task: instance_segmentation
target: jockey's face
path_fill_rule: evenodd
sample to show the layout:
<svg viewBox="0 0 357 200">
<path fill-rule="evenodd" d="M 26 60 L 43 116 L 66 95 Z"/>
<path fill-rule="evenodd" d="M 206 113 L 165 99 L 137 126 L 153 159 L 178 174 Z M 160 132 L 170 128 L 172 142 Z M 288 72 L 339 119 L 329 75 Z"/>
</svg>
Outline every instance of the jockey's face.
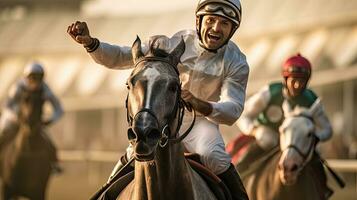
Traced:
<svg viewBox="0 0 357 200">
<path fill-rule="evenodd" d="M 288 95 L 292 97 L 295 97 L 301 94 L 306 87 L 307 81 L 305 78 L 289 77 L 286 80 L 286 84 L 288 92 Z"/>
<path fill-rule="evenodd" d="M 201 29 L 200 32 L 202 40 L 203 45 L 208 49 L 213 50 L 215 50 L 219 48 L 223 45 L 224 45 L 226 41 L 230 39 L 229 37 L 233 27 L 233 23 L 228 19 L 227 18 L 215 15 L 204 15 L 202 19 Z"/>
<path fill-rule="evenodd" d="M 40 75 L 30 75 L 26 77 L 27 85 L 29 90 L 34 91 L 39 89 L 42 82 L 42 76 Z"/>
</svg>

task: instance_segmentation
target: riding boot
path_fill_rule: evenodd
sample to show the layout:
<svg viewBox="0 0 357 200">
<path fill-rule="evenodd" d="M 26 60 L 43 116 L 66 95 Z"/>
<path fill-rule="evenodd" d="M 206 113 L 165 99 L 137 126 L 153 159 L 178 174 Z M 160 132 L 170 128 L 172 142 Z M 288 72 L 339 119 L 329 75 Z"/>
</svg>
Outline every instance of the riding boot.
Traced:
<svg viewBox="0 0 357 200">
<path fill-rule="evenodd" d="M 237 170 L 241 173 L 242 173 L 247 170 L 252 163 L 262 156 L 265 151 L 265 150 L 260 147 L 256 141 L 252 142 L 254 143 L 251 143 L 246 151 L 246 152 L 239 160 L 237 166 Z"/>
<path fill-rule="evenodd" d="M 128 162 L 127 154 L 125 153 L 118 161 L 114 167 L 107 181 L 108 184 L 115 176 Z M 128 170 L 131 171 L 135 168 L 134 167 L 133 165 L 130 165 Z"/>
<path fill-rule="evenodd" d="M 235 200 L 249 200 L 249 199 L 243 184 L 238 173 L 232 163 L 229 168 L 224 172 L 218 175 L 218 176 L 225 184 L 231 193 L 232 199 Z"/>
<path fill-rule="evenodd" d="M 123 168 L 128 162 L 127 154 L 125 153 L 118 161 L 112 171 L 107 181 L 90 199 L 91 200 L 97 200 L 108 187 L 114 182 L 114 178 L 116 179 L 128 173 L 133 170 L 134 170 L 134 168 L 133 164 L 130 165 L 125 168 Z M 116 178 L 116 176 L 120 176 L 118 177 Z"/>
</svg>

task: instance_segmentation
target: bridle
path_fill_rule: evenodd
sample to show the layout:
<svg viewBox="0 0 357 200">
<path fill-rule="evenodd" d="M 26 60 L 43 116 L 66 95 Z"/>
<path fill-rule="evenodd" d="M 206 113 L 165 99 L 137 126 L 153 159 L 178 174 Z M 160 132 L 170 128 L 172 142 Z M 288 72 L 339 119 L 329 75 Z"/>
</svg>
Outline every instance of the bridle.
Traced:
<svg viewBox="0 0 357 200">
<path fill-rule="evenodd" d="M 129 92 L 126 99 L 127 121 L 129 125 L 128 130 L 134 131 L 133 122 L 137 119 L 138 115 L 145 112 L 152 116 L 155 120 L 159 128 L 160 134 L 160 138 L 159 143 L 160 147 L 164 147 L 169 143 L 167 142 L 177 143 L 181 142 L 189 133 L 192 129 L 194 125 L 195 121 L 196 115 L 195 111 L 189 103 L 184 101 L 181 97 L 181 84 L 177 83 L 177 93 L 173 109 L 168 118 L 162 127 L 160 127 L 158 119 L 153 111 L 149 108 L 143 108 L 138 111 L 133 117 L 131 116 L 129 110 L 128 102 Z M 177 77 L 179 77 L 179 72 L 175 65 L 167 59 L 159 57 L 148 56 L 140 58 L 135 64 L 134 69 L 139 64 L 144 61 L 157 61 L 164 62 L 168 64 L 175 70 Z M 179 131 L 182 124 L 183 118 L 185 113 L 185 109 L 192 113 L 192 119 L 191 124 L 185 132 L 180 136 Z M 178 121 L 177 126 L 175 130 L 175 135 L 171 137 L 171 131 L 170 126 L 176 118 L 177 113 L 178 115 Z"/>
<path fill-rule="evenodd" d="M 293 144 L 288 145 L 282 152 L 289 149 L 294 149 L 298 154 L 298 155 L 302 157 L 303 161 L 301 165 L 299 166 L 298 171 L 302 170 L 310 160 L 313 155 L 314 151 L 312 150 L 315 149 L 318 140 L 317 137 L 312 133 L 310 133 L 312 138 L 312 140 L 310 144 L 307 152 L 305 153 L 297 146 Z M 308 119 L 312 121 L 313 121 L 313 118 L 307 115 L 301 114 L 298 115 L 298 116 L 307 118 Z"/>
</svg>

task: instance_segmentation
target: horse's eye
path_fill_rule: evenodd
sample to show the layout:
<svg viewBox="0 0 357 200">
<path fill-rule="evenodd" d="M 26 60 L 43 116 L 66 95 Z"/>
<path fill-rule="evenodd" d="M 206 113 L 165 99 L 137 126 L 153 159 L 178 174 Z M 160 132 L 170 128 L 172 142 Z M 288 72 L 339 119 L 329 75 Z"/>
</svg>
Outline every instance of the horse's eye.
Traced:
<svg viewBox="0 0 357 200">
<path fill-rule="evenodd" d="M 309 132 L 311 133 L 307 133 L 309 134 L 306 136 L 311 137 L 313 136 L 313 133 Z"/>
</svg>

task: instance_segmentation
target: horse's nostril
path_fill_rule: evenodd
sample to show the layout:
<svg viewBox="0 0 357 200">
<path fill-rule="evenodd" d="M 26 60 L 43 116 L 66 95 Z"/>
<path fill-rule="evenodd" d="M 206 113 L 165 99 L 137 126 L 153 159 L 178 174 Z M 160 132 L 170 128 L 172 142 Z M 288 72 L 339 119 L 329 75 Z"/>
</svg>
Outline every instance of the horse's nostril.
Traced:
<svg viewBox="0 0 357 200">
<path fill-rule="evenodd" d="M 292 167 L 291 168 L 292 173 L 293 172 L 297 170 L 298 168 L 299 167 L 295 164 L 294 163 Z"/>
<path fill-rule="evenodd" d="M 137 139 L 137 135 L 136 134 L 131 127 L 130 129 L 129 127 L 128 131 L 127 135 L 128 133 L 128 137 L 129 141 L 132 141 Z"/>
</svg>

